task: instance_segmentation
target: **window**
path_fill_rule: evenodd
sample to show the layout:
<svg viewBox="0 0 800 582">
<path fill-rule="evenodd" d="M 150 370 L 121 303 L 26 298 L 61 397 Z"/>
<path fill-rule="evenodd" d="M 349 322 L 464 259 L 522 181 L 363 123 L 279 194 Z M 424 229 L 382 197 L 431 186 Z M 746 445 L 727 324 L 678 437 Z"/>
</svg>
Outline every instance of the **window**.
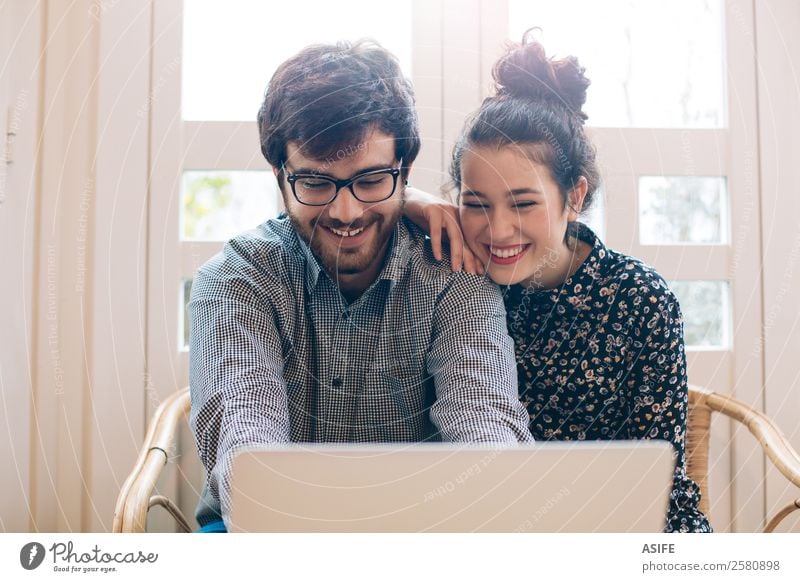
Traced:
<svg viewBox="0 0 800 582">
<path fill-rule="evenodd" d="M 639 178 L 639 241 L 645 245 L 674 244 L 722 244 L 727 242 L 727 230 L 728 222 L 726 180 L 720 177 L 688 177 L 644 176 Z"/>
<path fill-rule="evenodd" d="M 279 206 L 280 194 L 272 173 L 268 171 L 201 171 L 192 170 L 183 172 L 182 187 L 181 222 L 180 231 L 182 241 L 221 241 L 229 239 L 237 234 L 255 227 L 268 217 L 277 215 Z"/>
<path fill-rule="evenodd" d="M 182 114 L 185 120 L 255 120 L 268 81 L 279 64 L 310 43 L 336 42 L 343 39 L 354 40 L 368 36 L 377 41 L 397 55 L 406 74 L 411 75 L 411 10 L 399 8 L 388 13 L 379 9 L 369 0 L 349 0 L 342 2 L 325 2 L 310 0 L 295 0 L 281 4 L 252 0 L 185 0 L 183 9 Z"/>
<path fill-rule="evenodd" d="M 700 1 L 694 0 L 607 0 L 602 2 L 529 0 L 509 0 L 509 38 L 518 42 L 525 31 L 533 27 L 541 28 L 540 38 L 549 52 L 558 55 L 577 55 L 592 81 L 586 108 L 590 125 L 609 127 L 658 127 L 713 128 L 725 126 L 724 65 L 722 34 L 723 23 L 721 2 L 717 0 Z"/>
</svg>

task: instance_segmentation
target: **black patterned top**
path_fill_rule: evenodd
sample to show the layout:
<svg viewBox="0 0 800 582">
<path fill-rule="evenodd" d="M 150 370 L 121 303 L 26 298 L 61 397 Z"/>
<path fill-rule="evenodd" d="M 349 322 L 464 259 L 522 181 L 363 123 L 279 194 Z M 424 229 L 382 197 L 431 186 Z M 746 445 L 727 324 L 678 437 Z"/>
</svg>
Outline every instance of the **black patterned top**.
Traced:
<svg viewBox="0 0 800 582">
<path fill-rule="evenodd" d="M 509 330 L 516 346 L 520 395 L 530 414 L 532 435 L 538 440 L 664 439 L 673 443 L 678 455 L 666 531 L 711 532 L 711 525 L 698 508 L 700 489 L 685 473 L 685 441 L 688 391 L 682 317 L 678 302 L 660 275 L 642 262 L 608 249 L 588 227 L 578 223 L 577 236 L 594 248 L 574 275 L 556 289 L 537 289 L 516 285 L 504 288 Z"/>
</svg>

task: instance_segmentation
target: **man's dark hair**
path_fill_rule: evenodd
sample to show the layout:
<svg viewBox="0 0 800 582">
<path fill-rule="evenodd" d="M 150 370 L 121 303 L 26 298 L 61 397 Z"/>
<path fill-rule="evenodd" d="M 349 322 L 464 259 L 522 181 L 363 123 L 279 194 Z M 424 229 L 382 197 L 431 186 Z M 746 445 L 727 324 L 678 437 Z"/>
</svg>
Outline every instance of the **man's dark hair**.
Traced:
<svg viewBox="0 0 800 582">
<path fill-rule="evenodd" d="M 296 142 L 304 156 L 314 159 L 336 161 L 359 146 L 373 127 L 395 137 L 395 156 L 407 169 L 417 156 L 420 146 L 418 123 L 412 86 L 402 73 L 397 58 L 373 41 L 361 40 L 355 43 L 341 42 L 331 45 L 313 45 L 305 48 L 278 68 L 269 83 L 257 118 L 263 155 L 274 168 L 280 169 L 286 161 L 288 142 Z"/>
</svg>

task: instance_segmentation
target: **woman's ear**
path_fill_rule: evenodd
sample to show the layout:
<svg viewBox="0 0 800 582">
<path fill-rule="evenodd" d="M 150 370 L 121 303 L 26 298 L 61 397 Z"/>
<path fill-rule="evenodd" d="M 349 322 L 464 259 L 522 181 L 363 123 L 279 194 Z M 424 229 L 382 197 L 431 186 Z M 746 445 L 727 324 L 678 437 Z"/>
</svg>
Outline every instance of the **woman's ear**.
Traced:
<svg viewBox="0 0 800 582">
<path fill-rule="evenodd" d="M 568 195 L 568 221 L 573 222 L 577 220 L 583 205 L 588 189 L 588 182 L 584 176 L 580 176 L 575 185 Z"/>
</svg>

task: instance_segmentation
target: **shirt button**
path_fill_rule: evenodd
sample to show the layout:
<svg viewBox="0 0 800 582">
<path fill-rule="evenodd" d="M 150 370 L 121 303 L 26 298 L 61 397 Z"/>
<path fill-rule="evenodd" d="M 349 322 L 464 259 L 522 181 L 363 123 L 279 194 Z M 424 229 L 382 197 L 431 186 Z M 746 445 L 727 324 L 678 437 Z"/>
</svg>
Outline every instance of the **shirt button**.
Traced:
<svg viewBox="0 0 800 582">
<path fill-rule="evenodd" d="M 341 378 L 334 378 L 332 381 L 332 386 L 336 388 L 341 387 L 342 383 L 342 382 Z"/>
</svg>

